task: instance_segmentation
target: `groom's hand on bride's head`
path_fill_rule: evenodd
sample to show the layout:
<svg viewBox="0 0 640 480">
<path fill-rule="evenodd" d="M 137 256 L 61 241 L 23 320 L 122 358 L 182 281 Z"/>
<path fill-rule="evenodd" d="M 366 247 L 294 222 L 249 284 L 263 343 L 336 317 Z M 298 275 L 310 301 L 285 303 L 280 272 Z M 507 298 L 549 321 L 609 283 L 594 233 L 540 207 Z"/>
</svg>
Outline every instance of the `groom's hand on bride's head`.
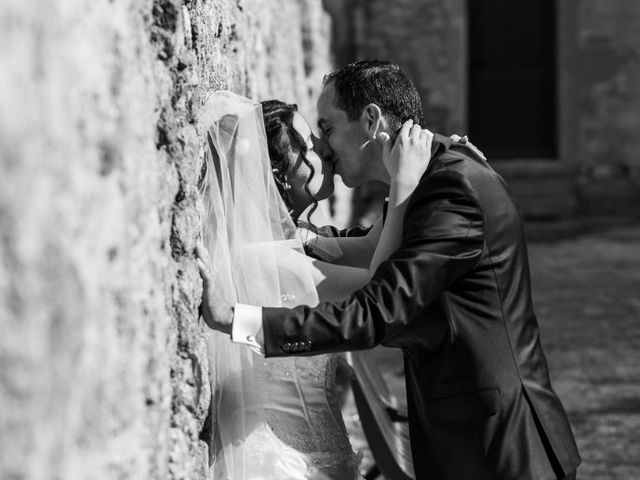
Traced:
<svg viewBox="0 0 640 480">
<path fill-rule="evenodd" d="M 196 255 L 199 272 L 203 282 L 203 289 L 201 305 L 199 306 L 200 313 L 209 327 L 227 334 L 231 334 L 233 319 L 233 306 L 226 300 L 220 287 L 218 278 L 212 273 L 209 267 L 210 264 L 208 252 L 200 242 L 196 248 Z"/>
</svg>

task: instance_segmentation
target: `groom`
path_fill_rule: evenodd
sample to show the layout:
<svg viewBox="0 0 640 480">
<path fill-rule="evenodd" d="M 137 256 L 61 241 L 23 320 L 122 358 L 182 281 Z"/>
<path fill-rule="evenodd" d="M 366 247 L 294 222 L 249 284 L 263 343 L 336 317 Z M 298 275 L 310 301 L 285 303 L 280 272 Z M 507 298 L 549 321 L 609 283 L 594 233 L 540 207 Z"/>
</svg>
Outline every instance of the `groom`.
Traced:
<svg viewBox="0 0 640 480">
<path fill-rule="evenodd" d="M 215 290 L 214 279 L 203 271 L 205 283 L 202 310 L 209 327 L 233 334 L 234 340 L 263 345 L 266 356 L 306 355 L 369 348 L 380 344 L 404 350 L 413 462 L 417 479 L 447 479 L 526 480 L 574 478 L 580 459 L 565 411 L 551 384 L 531 299 L 527 253 L 521 220 L 505 183 L 473 149 L 436 134 L 430 166 L 407 204 L 400 248 L 378 268 L 370 283 L 342 302 L 324 302 L 313 308 L 303 306 L 292 309 L 225 305 Z M 337 157 L 336 170 L 348 187 L 373 180 L 390 181 L 382 161 L 382 148 L 374 139 L 382 131 L 393 136 L 408 118 L 422 124 L 421 102 L 413 84 L 396 65 L 372 60 L 353 63 L 327 76 L 318 103 L 319 126 Z M 255 332 L 257 340 L 243 332 Z"/>
</svg>

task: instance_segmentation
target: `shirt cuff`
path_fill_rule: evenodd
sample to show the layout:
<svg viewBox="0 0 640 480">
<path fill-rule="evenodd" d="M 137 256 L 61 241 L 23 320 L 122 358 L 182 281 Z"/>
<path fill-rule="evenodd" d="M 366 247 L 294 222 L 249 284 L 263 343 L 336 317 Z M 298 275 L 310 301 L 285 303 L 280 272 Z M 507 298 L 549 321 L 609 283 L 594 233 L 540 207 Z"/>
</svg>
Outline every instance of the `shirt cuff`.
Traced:
<svg viewBox="0 0 640 480">
<path fill-rule="evenodd" d="M 262 328 L 262 307 L 244 304 L 236 304 L 234 308 L 234 314 L 231 338 L 232 342 L 248 345 L 253 351 L 264 356 L 264 351 L 263 346 L 258 343 L 256 339 Z"/>
</svg>

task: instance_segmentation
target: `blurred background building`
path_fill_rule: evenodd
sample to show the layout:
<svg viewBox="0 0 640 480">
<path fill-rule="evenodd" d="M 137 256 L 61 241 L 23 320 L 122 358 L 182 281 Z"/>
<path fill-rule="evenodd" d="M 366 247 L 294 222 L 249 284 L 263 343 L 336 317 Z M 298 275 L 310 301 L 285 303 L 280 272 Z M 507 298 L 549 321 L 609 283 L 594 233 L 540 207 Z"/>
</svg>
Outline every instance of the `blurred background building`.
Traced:
<svg viewBox="0 0 640 480">
<path fill-rule="evenodd" d="M 640 209 L 640 3 L 635 0 L 407 0 L 324 0 L 325 9 L 332 15 L 332 50 L 336 67 L 358 59 L 373 57 L 397 62 L 414 80 L 423 98 L 426 126 L 443 134 L 466 134 L 488 157 L 492 166 L 506 178 L 533 234 L 560 235 L 595 224 L 638 219 Z M 354 216 L 356 221 L 377 205 L 384 189 L 366 188 L 355 193 Z"/>
</svg>

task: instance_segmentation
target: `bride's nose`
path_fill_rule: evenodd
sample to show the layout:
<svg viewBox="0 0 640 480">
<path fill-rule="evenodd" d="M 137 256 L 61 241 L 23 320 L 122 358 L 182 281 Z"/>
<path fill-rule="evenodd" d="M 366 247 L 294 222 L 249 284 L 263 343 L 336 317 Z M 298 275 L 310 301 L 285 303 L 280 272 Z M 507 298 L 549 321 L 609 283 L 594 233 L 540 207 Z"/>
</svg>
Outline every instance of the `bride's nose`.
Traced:
<svg viewBox="0 0 640 480">
<path fill-rule="evenodd" d="M 318 154 L 324 161 L 333 162 L 334 153 L 326 140 L 319 138 L 312 134 L 312 141 L 314 145 L 314 149 Z"/>
</svg>

